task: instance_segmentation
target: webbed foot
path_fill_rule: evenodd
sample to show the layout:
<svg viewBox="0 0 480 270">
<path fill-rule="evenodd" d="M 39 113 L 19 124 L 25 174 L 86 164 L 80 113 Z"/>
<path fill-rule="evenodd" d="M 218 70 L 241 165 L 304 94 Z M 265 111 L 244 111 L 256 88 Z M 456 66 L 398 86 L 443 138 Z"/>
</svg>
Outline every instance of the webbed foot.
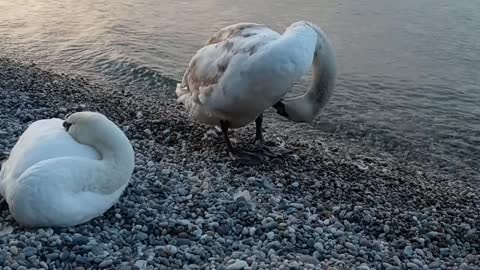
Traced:
<svg viewBox="0 0 480 270">
<path fill-rule="evenodd" d="M 234 152 L 230 152 L 230 156 L 236 160 L 241 164 L 246 165 L 260 165 L 264 163 L 266 161 L 264 156 L 263 155 L 256 152 L 252 152 L 240 150 L 235 150 Z"/>
</svg>

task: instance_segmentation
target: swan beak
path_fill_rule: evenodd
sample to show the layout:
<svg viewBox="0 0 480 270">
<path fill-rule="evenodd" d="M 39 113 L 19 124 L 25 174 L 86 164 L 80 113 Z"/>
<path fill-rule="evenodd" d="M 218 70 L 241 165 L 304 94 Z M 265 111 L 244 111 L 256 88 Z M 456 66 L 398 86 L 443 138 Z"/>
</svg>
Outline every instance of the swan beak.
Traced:
<svg viewBox="0 0 480 270">
<path fill-rule="evenodd" d="M 64 121 L 63 123 L 63 127 L 66 129 L 67 133 L 69 129 L 72 125 L 73 124 L 66 122 L 68 121 Z"/>
<path fill-rule="evenodd" d="M 276 109 L 278 114 L 287 118 L 288 118 L 288 115 L 285 110 L 285 104 L 280 101 L 276 103 L 272 107 Z"/>
</svg>

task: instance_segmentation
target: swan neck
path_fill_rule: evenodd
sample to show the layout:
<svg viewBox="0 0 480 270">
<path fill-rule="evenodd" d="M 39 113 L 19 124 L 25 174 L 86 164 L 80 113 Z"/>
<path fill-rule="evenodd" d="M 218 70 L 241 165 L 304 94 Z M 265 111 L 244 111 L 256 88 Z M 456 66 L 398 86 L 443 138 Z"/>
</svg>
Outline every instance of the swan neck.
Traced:
<svg viewBox="0 0 480 270">
<path fill-rule="evenodd" d="M 335 53 L 331 44 L 326 36 L 321 30 L 317 30 L 317 42 L 313 56 L 312 67 L 312 74 L 313 78 L 311 86 L 305 94 L 285 101 L 285 109 L 289 119 L 299 122 L 310 122 L 314 120 L 317 115 L 321 112 L 328 102 L 332 94 L 335 87 L 336 75 L 336 62 Z"/>
<path fill-rule="evenodd" d="M 97 180 L 96 184 L 100 192 L 105 193 L 111 193 L 120 188 L 128 182 L 134 169 L 134 152 L 130 142 L 122 132 L 119 129 L 116 135 L 108 139 L 108 144 L 102 144 L 97 147 L 96 148 L 102 158 L 98 161 L 103 172 L 101 172 Z"/>
<path fill-rule="evenodd" d="M 314 112 L 315 116 L 322 110 L 330 99 L 332 94 L 335 87 L 336 73 L 336 66 L 334 53 L 331 48 L 324 48 L 326 47 L 330 47 L 330 44 L 326 44 L 328 45 L 324 47 L 317 46 L 314 57 L 312 65 L 312 74 L 313 78 L 312 83 L 310 88 L 305 95 L 305 98 L 310 102 L 314 103 Z"/>
</svg>

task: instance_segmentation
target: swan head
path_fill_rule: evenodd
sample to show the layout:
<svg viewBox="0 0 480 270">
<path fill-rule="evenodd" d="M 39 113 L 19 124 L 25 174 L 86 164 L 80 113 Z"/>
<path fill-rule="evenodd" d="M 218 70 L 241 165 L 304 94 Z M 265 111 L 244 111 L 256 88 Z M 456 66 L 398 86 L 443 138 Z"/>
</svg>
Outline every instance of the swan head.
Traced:
<svg viewBox="0 0 480 270">
<path fill-rule="evenodd" d="M 99 113 L 93 112 L 76 112 L 67 117 L 67 119 L 63 122 L 63 126 L 68 133 L 79 143 L 89 145 L 99 150 L 99 148 L 108 149 L 115 148 L 114 144 L 116 143 L 118 137 L 125 137 L 122 131 L 111 121 L 105 116 Z"/>
<path fill-rule="evenodd" d="M 273 105 L 273 107 L 278 112 L 276 113 L 292 121 L 297 122 L 311 122 L 315 118 L 316 114 L 315 104 L 314 104 L 309 100 L 305 98 L 295 98 L 291 99 L 288 99 L 280 101 Z"/>
</svg>

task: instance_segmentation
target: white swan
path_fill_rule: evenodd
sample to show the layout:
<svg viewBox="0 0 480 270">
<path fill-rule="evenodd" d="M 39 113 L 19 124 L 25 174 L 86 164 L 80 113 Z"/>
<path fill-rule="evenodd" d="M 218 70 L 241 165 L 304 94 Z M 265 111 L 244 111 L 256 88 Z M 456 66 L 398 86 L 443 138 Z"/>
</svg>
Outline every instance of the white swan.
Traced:
<svg viewBox="0 0 480 270">
<path fill-rule="evenodd" d="M 92 112 L 79 112 L 71 115 L 64 121 L 60 119 L 39 120 L 31 124 L 21 136 L 12 150 L 9 159 L 3 164 L 0 174 L 0 193 L 5 199 L 9 206 L 10 212 L 17 222 L 27 227 L 61 227 L 78 225 L 102 214 L 117 202 L 121 194 L 128 184 L 134 169 L 134 151 L 129 141 L 122 131 L 112 122 L 101 114 Z"/>
<path fill-rule="evenodd" d="M 219 125 L 223 132 L 229 152 L 242 159 L 252 160 L 252 155 L 245 152 L 236 151 L 231 144 L 227 132 L 229 128 L 239 128 L 256 121 L 255 149 L 261 154 L 264 149 L 262 131 L 262 113 L 272 105 L 280 115 L 297 122 L 310 122 L 319 114 L 330 98 L 335 87 L 336 73 L 336 63 L 335 52 L 328 38 L 319 27 L 309 22 L 301 21 L 291 24 L 282 35 L 260 24 L 248 23 L 241 23 L 225 27 L 211 37 L 205 47 L 201 48 L 192 58 L 180 84 L 176 87 L 177 101 L 184 104 L 190 115 L 199 122 L 209 125 Z M 283 100 L 296 81 L 309 71 L 313 65 L 313 82 L 311 88 L 304 94 L 294 98 Z"/>
</svg>

